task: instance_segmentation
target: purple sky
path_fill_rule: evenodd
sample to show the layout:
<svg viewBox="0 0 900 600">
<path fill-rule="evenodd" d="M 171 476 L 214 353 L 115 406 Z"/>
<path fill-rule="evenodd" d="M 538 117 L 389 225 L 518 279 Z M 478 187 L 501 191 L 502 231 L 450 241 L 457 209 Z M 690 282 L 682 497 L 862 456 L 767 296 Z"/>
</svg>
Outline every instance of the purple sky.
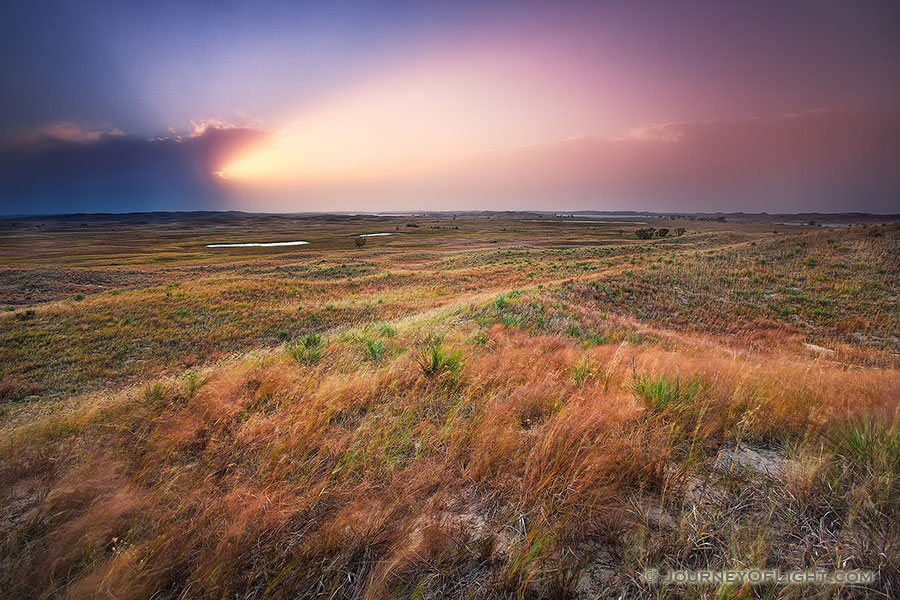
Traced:
<svg viewBox="0 0 900 600">
<path fill-rule="evenodd" d="M 96 211 L 231 209 L 279 211 L 503 208 L 692 211 L 845 211 L 900 212 L 900 168 L 900 5 L 894 2 L 828 2 L 746 3 L 708 2 L 535 2 L 129 3 L 84 2 L 22 3 L 6 8 L 0 39 L 0 214 Z"/>
</svg>

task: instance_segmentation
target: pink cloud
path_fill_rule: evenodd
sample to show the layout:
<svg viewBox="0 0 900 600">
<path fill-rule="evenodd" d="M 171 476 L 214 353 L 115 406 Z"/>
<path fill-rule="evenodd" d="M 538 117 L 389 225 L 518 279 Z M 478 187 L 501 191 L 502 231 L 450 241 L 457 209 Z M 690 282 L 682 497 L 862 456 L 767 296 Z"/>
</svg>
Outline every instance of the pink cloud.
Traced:
<svg viewBox="0 0 900 600">
<path fill-rule="evenodd" d="M 632 209 L 670 211 L 708 211 L 785 212 L 806 210 L 895 212 L 900 200 L 900 113 L 868 113 L 834 109 L 820 109 L 803 112 L 745 119 L 671 123 L 638 129 L 621 138 L 581 137 L 554 143 L 536 144 L 483 154 L 439 175 L 414 176 L 366 185 L 352 183 L 281 188 L 242 187 L 248 198 L 258 193 L 274 199 L 269 207 L 282 210 L 311 210 L 326 199 L 330 207 L 347 210 L 497 208 L 548 209 Z"/>
<path fill-rule="evenodd" d="M 124 132 L 117 128 L 101 127 L 85 125 L 72 122 L 56 122 L 22 132 L 12 137 L 13 143 L 31 144 L 43 141 L 84 142 L 96 141 L 105 136 L 123 136 Z"/>
</svg>

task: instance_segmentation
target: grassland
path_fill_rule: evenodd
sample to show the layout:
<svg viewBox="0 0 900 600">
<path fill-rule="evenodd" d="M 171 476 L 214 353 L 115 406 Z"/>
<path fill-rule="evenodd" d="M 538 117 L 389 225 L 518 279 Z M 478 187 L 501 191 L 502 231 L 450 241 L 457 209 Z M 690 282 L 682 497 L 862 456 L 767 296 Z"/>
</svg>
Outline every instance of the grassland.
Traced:
<svg viewBox="0 0 900 600">
<path fill-rule="evenodd" d="M 783 227 L 774 219 L 650 220 L 647 226 L 512 214 L 409 216 L 258 216 L 230 214 L 8 221 L 0 225 L 0 320 L 0 430 L 0 588 L 8 597 L 219 598 L 345 598 L 821 597 L 897 597 L 900 586 L 900 224 L 856 221 L 851 228 Z M 878 575 L 872 586 L 660 586 L 641 577 L 648 568 L 869 569 Z M 308 240 L 310 245 L 272 248 L 206 248 L 211 242 Z M 638 239 L 635 228 L 686 228 L 685 235 Z M 355 235 L 393 232 L 356 247 Z"/>
</svg>

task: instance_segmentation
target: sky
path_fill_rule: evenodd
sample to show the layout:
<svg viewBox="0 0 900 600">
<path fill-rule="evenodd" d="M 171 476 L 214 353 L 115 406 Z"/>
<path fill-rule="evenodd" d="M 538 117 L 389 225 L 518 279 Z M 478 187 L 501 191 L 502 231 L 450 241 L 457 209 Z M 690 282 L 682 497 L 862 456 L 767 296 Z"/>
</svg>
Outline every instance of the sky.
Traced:
<svg viewBox="0 0 900 600">
<path fill-rule="evenodd" d="M 32 2 L 7 5 L 0 31 L 0 214 L 219 209 L 269 212 L 511 209 L 534 210 L 649 210 L 665 212 L 900 212 L 900 4 L 888 1 L 694 2 L 185 2 L 82 2 Z"/>
</svg>

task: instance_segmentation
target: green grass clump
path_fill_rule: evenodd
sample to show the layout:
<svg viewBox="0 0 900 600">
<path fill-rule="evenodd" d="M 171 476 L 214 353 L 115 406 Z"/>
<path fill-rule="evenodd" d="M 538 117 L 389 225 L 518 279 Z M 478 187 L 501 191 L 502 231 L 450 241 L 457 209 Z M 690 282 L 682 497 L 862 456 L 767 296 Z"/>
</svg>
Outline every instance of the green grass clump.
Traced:
<svg viewBox="0 0 900 600">
<path fill-rule="evenodd" d="M 324 340 L 319 334 L 313 333 L 309 333 L 289 345 L 288 350 L 292 357 L 300 363 L 315 364 L 320 359 L 324 352 Z"/>
<path fill-rule="evenodd" d="M 509 327 L 513 327 L 518 326 L 522 324 L 522 317 L 517 315 L 502 315 L 499 320 L 504 326 Z"/>
<path fill-rule="evenodd" d="M 877 475 L 889 475 L 900 478 L 900 425 L 896 422 L 890 424 L 884 420 L 865 417 L 859 420 L 846 423 L 839 427 L 831 437 L 831 441 L 835 454 L 858 470 Z"/>
<path fill-rule="evenodd" d="M 396 328 L 389 324 L 385 323 L 382 323 L 377 326 L 378 333 L 384 337 L 394 337 L 396 334 Z"/>
<path fill-rule="evenodd" d="M 582 387 L 590 371 L 587 361 L 582 360 L 572 366 L 572 373 L 573 379 L 577 387 Z"/>
<path fill-rule="evenodd" d="M 167 390 L 166 386 L 159 382 L 147 385 L 144 390 L 144 400 L 149 404 L 155 404 L 160 402 L 166 398 L 168 390 Z"/>
<path fill-rule="evenodd" d="M 657 414 L 670 407 L 677 408 L 683 407 L 690 403 L 702 388 L 703 384 L 702 380 L 694 378 L 682 384 L 679 378 L 672 378 L 667 376 L 651 377 L 642 376 L 635 379 L 633 386 L 635 393 L 647 402 L 652 413 Z"/>
<path fill-rule="evenodd" d="M 382 340 L 366 340 L 365 345 L 368 359 L 376 362 L 380 360 L 386 352 L 386 348 Z"/>
<path fill-rule="evenodd" d="M 592 346 L 590 345 L 601 346 L 610 343 L 610 338 L 606 334 L 602 333 L 595 333 L 589 332 L 584 335 L 584 342 L 585 346 Z"/>
<path fill-rule="evenodd" d="M 427 337 L 415 359 L 425 374 L 430 377 L 445 375 L 456 379 L 461 373 L 464 363 L 463 353 L 458 350 L 449 350 L 444 347 L 441 338 Z"/>
<path fill-rule="evenodd" d="M 880 417 L 864 416 L 860 419 L 841 424 L 827 439 L 834 453 L 835 459 L 830 475 L 830 484 L 842 494 L 856 515 L 859 526 L 879 536 L 885 529 L 887 521 L 895 520 L 897 508 L 900 504 L 900 423 Z"/>
</svg>

